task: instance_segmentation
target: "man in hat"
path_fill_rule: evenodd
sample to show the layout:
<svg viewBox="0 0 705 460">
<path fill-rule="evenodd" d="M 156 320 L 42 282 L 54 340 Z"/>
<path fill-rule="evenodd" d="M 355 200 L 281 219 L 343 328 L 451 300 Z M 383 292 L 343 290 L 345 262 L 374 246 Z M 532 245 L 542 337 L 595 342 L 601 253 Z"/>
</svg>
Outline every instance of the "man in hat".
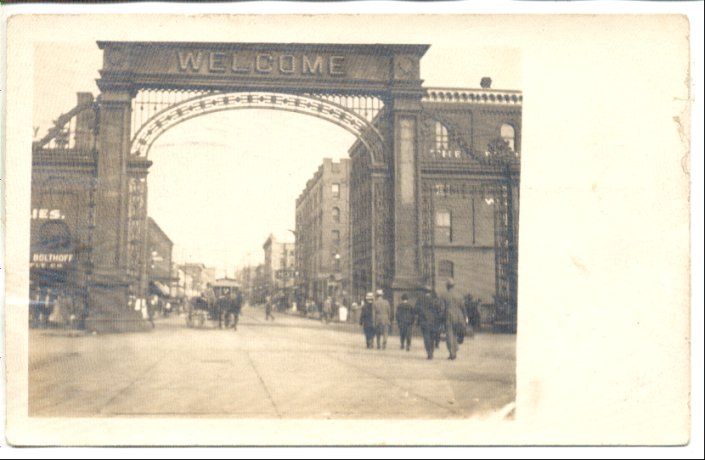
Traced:
<svg viewBox="0 0 705 460">
<path fill-rule="evenodd" d="M 457 294 L 454 288 L 455 284 L 453 279 L 449 278 L 446 282 L 446 292 L 441 298 L 444 307 L 445 315 L 446 342 L 449 353 L 449 360 L 456 360 L 459 344 L 463 343 L 466 332 L 467 320 L 465 314 L 463 298 Z"/>
<path fill-rule="evenodd" d="M 411 339 L 415 317 L 414 310 L 411 304 L 409 303 L 407 294 L 403 294 L 401 297 L 401 303 L 397 306 L 396 318 L 400 333 L 401 349 L 406 349 L 406 351 L 410 351 Z"/>
<path fill-rule="evenodd" d="M 417 301 L 415 307 L 415 314 L 416 320 L 421 330 L 423 337 L 424 345 L 427 355 L 427 359 L 432 360 L 434 352 L 437 333 L 440 320 L 435 300 L 432 295 L 432 290 L 430 286 L 425 286 L 423 295 Z"/>
<path fill-rule="evenodd" d="M 363 328 L 364 336 L 365 334 L 366 345 L 369 350 L 373 348 L 374 339 L 376 331 L 375 326 L 375 312 L 373 304 L 374 296 L 372 292 L 368 292 L 365 296 L 365 300 L 361 309 L 359 323 Z"/>
<path fill-rule="evenodd" d="M 374 306 L 376 335 L 377 349 L 386 349 L 386 347 L 388 336 L 388 330 L 391 325 L 391 308 L 389 303 L 383 296 L 383 291 L 379 288 L 376 292 L 376 299 L 373 305 Z"/>
</svg>

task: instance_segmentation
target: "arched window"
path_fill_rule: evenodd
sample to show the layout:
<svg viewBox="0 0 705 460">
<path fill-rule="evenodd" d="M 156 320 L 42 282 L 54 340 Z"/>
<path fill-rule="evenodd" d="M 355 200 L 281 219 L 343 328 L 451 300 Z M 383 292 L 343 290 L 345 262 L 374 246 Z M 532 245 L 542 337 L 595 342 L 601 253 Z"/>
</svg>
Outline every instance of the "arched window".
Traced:
<svg viewBox="0 0 705 460">
<path fill-rule="evenodd" d="M 501 126 L 500 131 L 500 137 L 506 142 L 511 150 L 515 152 L 515 131 L 514 127 L 506 123 Z"/>
<path fill-rule="evenodd" d="M 439 153 L 450 150 L 449 141 L 449 136 L 447 128 L 440 122 L 436 120 L 435 127 L 435 150 Z"/>
<path fill-rule="evenodd" d="M 333 220 L 335 223 L 339 223 L 340 221 L 340 210 L 338 207 L 334 207 L 332 210 L 332 216 Z"/>
<path fill-rule="evenodd" d="M 454 265 L 452 261 L 446 260 L 440 260 L 438 267 L 438 278 L 450 278 L 454 277 Z"/>
</svg>

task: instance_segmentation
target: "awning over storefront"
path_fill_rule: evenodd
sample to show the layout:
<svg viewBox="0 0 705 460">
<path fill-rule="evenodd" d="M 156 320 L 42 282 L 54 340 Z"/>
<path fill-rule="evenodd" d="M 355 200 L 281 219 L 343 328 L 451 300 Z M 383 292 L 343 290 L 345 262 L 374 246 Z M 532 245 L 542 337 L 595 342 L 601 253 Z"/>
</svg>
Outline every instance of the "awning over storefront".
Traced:
<svg viewBox="0 0 705 460">
<path fill-rule="evenodd" d="M 159 281 L 150 281 L 150 293 L 153 294 L 164 297 L 170 297 L 170 289 Z"/>
</svg>

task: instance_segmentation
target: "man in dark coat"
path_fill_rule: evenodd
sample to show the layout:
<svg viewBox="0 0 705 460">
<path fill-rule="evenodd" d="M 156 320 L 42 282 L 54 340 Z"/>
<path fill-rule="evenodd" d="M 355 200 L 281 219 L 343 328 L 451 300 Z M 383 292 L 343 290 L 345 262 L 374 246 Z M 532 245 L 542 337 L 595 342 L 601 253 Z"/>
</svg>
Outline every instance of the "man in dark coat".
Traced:
<svg viewBox="0 0 705 460">
<path fill-rule="evenodd" d="M 376 335 L 375 320 L 375 313 L 373 303 L 374 298 L 373 294 L 370 292 L 366 294 L 364 303 L 361 309 L 359 324 L 363 327 L 366 342 L 366 346 L 369 350 L 373 348 L 375 333 Z"/>
<path fill-rule="evenodd" d="M 465 337 L 467 326 L 467 319 L 465 315 L 464 302 L 461 296 L 458 295 L 454 289 L 455 284 L 453 278 L 447 280 L 446 285 L 447 292 L 441 298 L 445 311 L 445 315 L 446 343 L 448 348 L 450 360 L 456 360 L 459 344 L 463 343 Z"/>
<path fill-rule="evenodd" d="M 400 333 L 401 349 L 406 349 L 406 351 L 410 351 L 413 326 L 415 318 L 415 313 L 411 304 L 409 303 L 407 294 L 403 294 L 401 298 L 401 302 L 397 308 L 396 317 Z"/>
<path fill-rule="evenodd" d="M 421 330 L 423 336 L 424 346 L 429 360 L 433 359 L 434 352 L 439 320 L 436 303 L 432 295 L 432 289 L 426 285 L 423 296 L 418 299 L 415 306 L 415 312 L 416 320 Z"/>
</svg>

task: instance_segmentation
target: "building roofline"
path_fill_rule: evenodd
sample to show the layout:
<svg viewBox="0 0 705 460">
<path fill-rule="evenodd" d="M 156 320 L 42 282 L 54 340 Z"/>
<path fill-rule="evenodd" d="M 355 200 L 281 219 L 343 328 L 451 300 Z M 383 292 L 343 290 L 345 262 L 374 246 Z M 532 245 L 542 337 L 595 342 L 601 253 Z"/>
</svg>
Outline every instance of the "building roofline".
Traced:
<svg viewBox="0 0 705 460">
<path fill-rule="evenodd" d="M 148 223 L 154 227 L 166 240 L 168 240 L 171 245 L 175 244 L 173 242 L 164 231 L 151 216 L 148 216 Z"/>
<path fill-rule="evenodd" d="M 137 47 L 170 48 L 178 47 L 188 49 L 214 48 L 232 50 L 246 50 L 263 51 L 270 50 L 322 52 L 328 51 L 349 52 L 364 54 L 378 55 L 382 53 L 387 54 L 413 54 L 419 57 L 423 56 L 431 46 L 430 44 L 403 44 L 365 43 L 351 44 L 327 43 L 305 43 L 291 42 L 287 43 L 243 42 L 203 42 L 155 41 L 97 41 L 98 48 L 102 50 L 108 47 Z"/>
<path fill-rule="evenodd" d="M 424 88 L 425 94 L 422 98 L 422 102 L 445 103 L 490 104 L 516 106 L 521 106 L 523 101 L 523 93 L 519 90 L 512 90 L 485 88 L 465 88 L 430 87 Z"/>
</svg>

